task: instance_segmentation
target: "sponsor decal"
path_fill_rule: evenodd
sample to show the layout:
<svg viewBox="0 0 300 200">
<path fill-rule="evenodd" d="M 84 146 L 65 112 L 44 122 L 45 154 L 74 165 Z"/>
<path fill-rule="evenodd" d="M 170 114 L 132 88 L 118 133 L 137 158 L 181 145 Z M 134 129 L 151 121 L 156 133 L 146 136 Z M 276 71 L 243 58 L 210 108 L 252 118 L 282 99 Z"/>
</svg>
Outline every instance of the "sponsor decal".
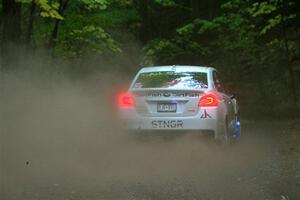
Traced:
<svg viewBox="0 0 300 200">
<path fill-rule="evenodd" d="M 202 114 L 200 118 L 202 119 L 213 118 L 207 113 L 206 109 L 205 109 L 203 114 Z"/>
<path fill-rule="evenodd" d="M 177 93 L 167 92 L 164 93 L 160 92 L 157 92 L 153 93 L 149 93 L 144 96 L 147 97 L 192 97 L 197 98 L 201 95 L 199 93 L 191 92 L 193 93 L 189 92 L 175 92 Z"/>
<path fill-rule="evenodd" d="M 183 121 L 181 120 L 154 120 L 156 121 L 152 121 L 152 127 L 155 128 L 183 128 Z"/>
</svg>

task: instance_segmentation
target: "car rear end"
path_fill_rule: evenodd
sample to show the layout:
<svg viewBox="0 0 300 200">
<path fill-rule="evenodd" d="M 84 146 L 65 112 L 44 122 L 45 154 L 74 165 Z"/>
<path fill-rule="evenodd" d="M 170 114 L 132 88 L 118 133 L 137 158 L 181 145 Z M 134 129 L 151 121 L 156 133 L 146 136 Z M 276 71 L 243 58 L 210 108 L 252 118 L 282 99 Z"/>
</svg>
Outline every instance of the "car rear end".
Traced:
<svg viewBox="0 0 300 200">
<path fill-rule="evenodd" d="M 210 69 L 201 67 L 181 67 L 168 66 L 166 67 L 161 67 L 143 68 L 137 75 L 131 85 L 130 89 L 126 92 L 121 94 L 118 101 L 121 119 L 124 123 L 125 128 L 131 130 L 150 130 L 187 131 L 211 131 L 216 132 L 218 128 L 218 121 L 223 112 L 219 104 L 220 100 L 217 95 L 212 92 Z"/>
</svg>

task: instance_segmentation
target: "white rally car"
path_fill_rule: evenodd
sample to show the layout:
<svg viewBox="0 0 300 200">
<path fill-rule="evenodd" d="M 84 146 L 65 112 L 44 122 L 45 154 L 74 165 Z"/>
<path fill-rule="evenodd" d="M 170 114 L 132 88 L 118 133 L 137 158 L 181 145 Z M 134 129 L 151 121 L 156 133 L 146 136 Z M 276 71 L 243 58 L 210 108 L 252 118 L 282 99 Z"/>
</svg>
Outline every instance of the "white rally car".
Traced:
<svg viewBox="0 0 300 200">
<path fill-rule="evenodd" d="M 236 99 L 228 94 L 226 92 L 219 74 L 215 69 L 210 67 L 188 66 L 160 66 L 156 67 L 146 67 L 141 69 L 135 77 L 128 91 L 119 95 L 118 102 L 120 116 L 127 129 L 132 130 L 155 130 L 153 131 L 163 130 L 176 131 L 181 130 L 186 131 L 209 132 L 213 134 L 214 138 L 223 142 L 227 143 L 233 138 L 238 138 L 240 135 L 240 123 L 237 115 L 238 111 Z"/>
</svg>

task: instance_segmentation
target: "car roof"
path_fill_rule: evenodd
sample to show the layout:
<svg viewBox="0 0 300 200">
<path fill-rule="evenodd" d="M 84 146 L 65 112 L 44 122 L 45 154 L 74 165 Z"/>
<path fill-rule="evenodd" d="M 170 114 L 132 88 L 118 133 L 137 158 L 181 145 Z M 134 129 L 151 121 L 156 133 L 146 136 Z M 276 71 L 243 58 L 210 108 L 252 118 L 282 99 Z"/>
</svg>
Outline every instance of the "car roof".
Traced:
<svg viewBox="0 0 300 200">
<path fill-rule="evenodd" d="M 206 72 L 206 73 L 215 69 L 211 67 L 201 66 L 197 66 L 179 65 L 170 65 L 168 66 L 157 66 L 145 67 L 140 70 L 139 73 L 155 72 L 160 71 L 175 71 L 182 72 L 180 71 L 202 72 Z"/>
</svg>

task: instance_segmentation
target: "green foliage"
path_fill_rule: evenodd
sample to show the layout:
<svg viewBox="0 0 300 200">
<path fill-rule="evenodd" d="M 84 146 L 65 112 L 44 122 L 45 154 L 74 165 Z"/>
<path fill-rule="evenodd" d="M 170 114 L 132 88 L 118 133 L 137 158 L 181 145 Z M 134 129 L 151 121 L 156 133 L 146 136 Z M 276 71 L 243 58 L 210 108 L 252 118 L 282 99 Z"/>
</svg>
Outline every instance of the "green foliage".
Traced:
<svg viewBox="0 0 300 200">
<path fill-rule="evenodd" d="M 249 11 L 252 15 L 254 17 L 267 14 L 271 14 L 273 12 L 277 10 L 277 8 L 282 1 L 283 0 L 271 0 L 273 1 L 257 2 L 253 3 L 252 7 L 249 8 Z"/>
<path fill-rule="evenodd" d="M 211 41 L 207 43 L 208 52 L 215 52 L 215 49 L 220 49 L 224 55 L 227 54 L 231 56 L 234 54 L 244 54 L 240 58 L 244 59 L 247 56 L 249 64 L 251 61 L 249 59 L 254 58 L 255 51 L 257 48 L 255 44 L 257 33 L 252 29 L 247 10 L 247 5 L 244 1 L 234 0 L 225 3 L 221 6 L 223 10 L 223 14 L 216 17 L 210 20 L 199 18 L 194 19 L 193 21 L 182 27 L 176 30 L 179 34 L 184 37 L 188 36 L 190 39 L 195 40 L 195 37 L 190 37 L 196 35 L 196 40 L 200 40 L 208 37 Z M 234 12 L 235 9 L 239 9 L 239 12 Z"/>
<path fill-rule="evenodd" d="M 71 31 L 64 40 L 62 44 L 60 49 L 61 53 L 62 54 L 69 57 L 78 57 L 78 56 L 90 53 L 95 53 L 102 54 L 102 53 L 110 51 L 115 52 L 121 52 L 121 49 L 120 49 L 118 44 L 113 40 L 109 34 L 104 31 L 101 27 L 97 27 L 89 25 L 90 26 L 86 26 L 81 29 Z"/>
<path fill-rule="evenodd" d="M 205 49 L 200 46 L 201 45 L 196 42 L 194 42 L 184 38 L 179 37 L 175 37 L 175 38 L 170 40 L 166 39 L 155 39 L 148 42 L 143 49 L 144 55 L 142 64 L 145 65 L 152 65 L 157 63 L 168 64 L 172 63 L 172 61 L 177 60 L 183 59 L 187 57 L 205 54 Z"/>
<path fill-rule="evenodd" d="M 217 27 L 217 24 L 212 21 L 201 19 L 197 18 L 190 23 L 184 26 L 177 29 L 176 31 L 181 35 L 189 35 L 193 33 L 195 30 L 199 34 L 205 33 L 206 31 L 211 30 Z M 198 28 L 198 30 L 195 29 Z"/>
<path fill-rule="evenodd" d="M 118 9 L 109 10 L 105 10 L 100 13 L 96 13 L 93 15 L 91 15 L 89 19 L 85 19 L 86 21 L 88 20 L 93 21 L 94 24 L 98 24 L 106 28 L 116 28 L 125 27 L 132 22 L 137 21 L 138 19 L 136 11 L 129 9 L 118 8 Z"/>
<path fill-rule="evenodd" d="M 78 1 L 70 1 L 67 9 L 64 15 L 64 19 L 60 24 L 59 33 L 57 39 L 55 39 L 55 45 L 54 54 L 57 56 L 62 56 L 66 58 L 72 58 L 87 54 L 103 54 L 107 52 L 113 52 L 117 53 L 121 52 L 120 45 L 104 30 L 119 28 L 122 26 L 126 26 L 131 21 L 136 19 L 136 13 L 131 9 L 124 8 L 125 4 L 128 5 L 129 1 L 121 0 L 90 1 L 80 0 Z M 36 27 L 32 39 L 32 43 L 37 46 L 47 45 L 48 39 L 53 28 L 49 20 L 40 17 L 36 22 Z M 114 7 L 112 7 L 112 3 L 115 3 Z"/>
<path fill-rule="evenodd" d="M 40 14 L 42 17 L 49 18 L 57 19 L 62 20 L 64 19 L 59 12 L 60 5 L 59 3 L 54 1 L 54 2 L 46 0 L 16 0 L 19 2 L 23 3 L 27 3 L 27 4 L 32 2 L 33 1 L 38 5 L 41 11 L 40 10 Z"/>
<path fill-rule="evenodd" d="M 286 22 L 287 21 L 296 18 L 296 14 L 294 13 L 284 13 L 283 11 L 294 5 L 294 2 L 290 2 L 286 4 L 283 0 L 272 0 L 268 1 L 258 2 L 253 3 L 251 7 L 248 10 L 250 14 L 254 17 L 260 17 L 267 18 L 267 23 L 261 28 L 260 33 L 262 35 L 266 34 L 269 31 L 279 25 Z"/>
<path fill-rule="evenodd" d="M 102 10 L 106 9 L 110 2 L 107 0 L 80 0 L 86 7 L 87 9 L 92 10 L 98 9 Z"/>
<path fill-rule="evenodd" d="M 240 7 L 243 2 L 243 0 L 229 0 L 231 1 L 224 2 L 221 6 L 222 9 L 225 10 L 231 10 L 240 8 Z"/>
<path fill-rule="evenodd" d="M 173 1 L 175 0 L 155 0 L 155 2 L 163 6 L 168 6 L 166 7 L 170 6 L 174 6 L 177 4 Z"/>
<path fill-rule="evenodd" d="M 136 39 L 141 47 L 142 65 L 163 64 L 195 64 L 216 66 L 224 74 L 230 76 L 230 80 L 235 80 L 238 84 L 243 83 L 243 88 L 242 92 L 246 97 L 250 96 L 243 91 L 255 90 L 260 91 L 251 98 L 260 100 L 264 99 L 275 94 L 273 101 L 274 109 L 276 104 L 283 108 L 281 97 L 291 96 L 293 90 L 290 84 L 294 81 L 299 91 L 299 78 L 294 80 L 291 73 L 295 67 L 294 60 L 299 59 L 300 49 L 299 41 L 300 25 L 299 1 L 293 0 L 226 0 L 222 1 L 214 0 L 207 1 L 201 0 L 197 1 L 183 0 L 156 0 L 152 1 L 132 0 L 63 0 L 63 5 L 59 5 L 60 0 L 34 0 L 37 7 L 34 18 L 31 41 L 31 45 L 37 48 L 47 46 L 49 41 L 54 41 L 54 55 L 69 58 L 75 58 L 87 54 L 94 54 L 116 53 L 121 54 L 125 57 L 132 54 L 126 51 L 133 49 L 131 42 Z M 32 0 L 16 0 L 23 3 L 21 15 L 22 24 L 21 28 L 24 35 L 28 32 L 31 19 L 29 19 Z M 55 32 L 54 25 L 58 22 L 59 26 L 57 37 L 50 39 Z M 65 2 L 69 2 L 66 9 L 62 9 Z M 130 43 L 126 38 L 130 34 Z M 300 73 L 295 71 L 295 77 Z M 20 38 L 25 39 L 25 35 Z M 290 105 L 290 101 L 285 104 Z"/>
<path fill-rule="evenodd" d="M 176 44 L 171 41 L 164 39 L 156 39 L 151 41 L 150 41 L 143 49 L 145 53 L 144 64 L 143 62 L 144 65 L 151 64 L 149 65 L 153 64 L 153 60 L 155 62 L 158 60 L 172 60 L 180 50 L 180 49 Z"/>
<path fill-rule="evenodd" d="M 56 19 L 63 20 L 64 18 L 60 15 L 58 11 L 59 11 L 59 7 L 60 7 L 59 3 L 55 2 L 52 2 L 50 5 L 47 0 L 36 0 L 37 5 L 40 6 L 41 10 L 41 13 L 40 13 L 42 17 L 48 17 Z"/>
</svg>

